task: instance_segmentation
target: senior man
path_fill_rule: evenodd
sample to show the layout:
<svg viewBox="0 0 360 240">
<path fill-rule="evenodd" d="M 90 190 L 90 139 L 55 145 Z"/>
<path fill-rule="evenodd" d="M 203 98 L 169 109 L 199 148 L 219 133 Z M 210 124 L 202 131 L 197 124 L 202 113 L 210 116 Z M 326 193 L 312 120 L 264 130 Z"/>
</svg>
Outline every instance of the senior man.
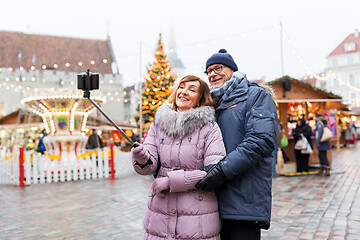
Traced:
<svg viewBox="0 0 360 240">
<path fill-rule="evenodd" d="M 230 54 L 223 48 L 217 53 L 213 54 L 206 62 L 206 74 L 212 88 L 212 96 L 217 103 L 216 114 L 216 120 L 221 130 L 225 144 L 227 156 L 217 164 L 212 165 L 201 168 L 208 173 L 204 178 L 197 183 L 196 187 L 208 191 L 216 191 L 222 225 L 221 234 L 221 240 L 256 239 L 261 239 L 261 229 L 268 229 L 270 225 L 272 193 L 272 154 L 275 144 L 278 121 L 276 105 L 273 99 L 274 95 L 272 89 L 247 80 L 246 76 L 238 71 L 238 67 Z"/>
</svg>

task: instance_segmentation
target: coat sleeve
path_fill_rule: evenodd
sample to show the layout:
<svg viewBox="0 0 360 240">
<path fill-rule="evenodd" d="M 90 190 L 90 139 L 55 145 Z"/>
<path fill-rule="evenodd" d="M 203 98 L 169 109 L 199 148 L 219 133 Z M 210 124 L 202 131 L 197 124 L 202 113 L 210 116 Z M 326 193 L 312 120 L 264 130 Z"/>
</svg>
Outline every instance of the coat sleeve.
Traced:
<svg viewBox="0 0 360 240">
<path fill-rule="evenodd" d="M 204 149 L 204 166 L 211 164 L 215 164 L 225 157 L 226 153 L 220 129 L 216 123 L 210 123 L 210 129 L 207 136 L 205 136 L 206 141 Z M 169 179 L 170 192 L 182 192 L 187 191 L 191 189 L 195 189 L 195 184 L 200 180 L 206 175 L 206 171 L 196 170 L 190 171 L 178 170 L 167 172 Z"/>
<path fill-rule="evenodd" d="M 225 159 L 221 161 L 221 166 L 224 173 L 228 180 L 232 180 L 231 179 L 257 164 L 259 161 L 263 161 L 265 157 L 271 156 L 274 150 L 275 146 L 274 142 L 276 141 L 276 131 L 278 122 L 276 106 L 274 101 L 269 93 L 262 89 L 258 90 L 249 91 L 249 108 L 246 114 L 245 121 L 245 135 L 243 140 L 233 151 L 229 153 Z"/>
<path fill-rule="evenodd" d="M 157 128 L 153 123 L 150 128 L 143 144 L 144 145 L 144 149 L 146 152 L 147 150 L 150 155 L 150 159 L 153 163 L 147 165 L 143 168 L 136 164 L 137 160 L 134 156 L 132 153 L 132 161 L 134 169 L 138 174 L 143 175 L 150 175 L 154 173 L 157 168 L 158 162 L 158 150 L 156 142 L 156 132 L 157 134 L 156 128 Z"/>
<path fill-rule="evenodd" d="M 320 141 L 323 134 L 323 126 L 322 124 L 318 122 L 316 128 L 317 133 L 316 136 L 316 141 L 315 141 L 317 146 L 319 146 L 321 142 Z"/>
<path fill-rule="evenodd" d="M 292 135 L 294 139 L 294 143 L 296 143 L 300 137 L 300 135 L 297 130 L 297 128 L 296 128 L 292 130 Z"/>
<path fill-rule="evenodd" d="M 307 126 L 304 132 L 304 136 L 308 138 L 310 138 L 312 134 L 312 130 L 310 126 Z"/>
</svg>

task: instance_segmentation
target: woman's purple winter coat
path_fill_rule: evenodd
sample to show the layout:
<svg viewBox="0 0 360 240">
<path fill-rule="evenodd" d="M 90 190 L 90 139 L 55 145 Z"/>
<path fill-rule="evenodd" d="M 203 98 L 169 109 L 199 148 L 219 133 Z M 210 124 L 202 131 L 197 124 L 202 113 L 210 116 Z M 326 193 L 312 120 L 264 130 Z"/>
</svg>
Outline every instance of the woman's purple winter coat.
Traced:
<svg viewBox="0 0 360 240">
<path fill-rule="evenodd" d="M 220 239 L 220 221 L 215 193 L 195 189 L 195 184 L 207 174 L 203 171 L 199 171 L 200 167 L 216 163 L 225 156 L 225 149 L 220 130 L 215 120 L 213 107 L 204 106 L 182 112 L 173 111 L 170 104 L 164 104 L 158 110 L 155 117 L 154 123 L 150 128 L 143 147 L 150 153 L 150 160 L 154 163 L 142 168 L 137 164 L 133 154 L 133 165 L 136 172 L 142 175 L 153 174 L 158 165 L 158 158 L 162 163 L 157 177 L 168 177 L 170 189 L 165 192 L 165 199 L 157 195 L 151 196 L 148 202 L 148 209 L 145 220 L 145 239 L 204 239 L 211 240 Z"/>
</svg>

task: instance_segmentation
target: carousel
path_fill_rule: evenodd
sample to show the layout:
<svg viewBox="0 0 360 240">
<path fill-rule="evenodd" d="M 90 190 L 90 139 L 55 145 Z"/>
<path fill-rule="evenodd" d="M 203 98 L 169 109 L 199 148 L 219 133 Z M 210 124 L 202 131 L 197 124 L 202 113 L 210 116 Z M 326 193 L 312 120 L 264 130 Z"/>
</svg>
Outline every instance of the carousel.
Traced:
<svg viewBox="0 0 360 240">
<path fill-rule="evenodd" d="M 94 108 L 88 99 L 83 98 L 83 92 L 80 90 L 62 88 L 54 91 L 52 90 L 37 90 L 31 92 L 20 102 L 30 107 L 33 112 L 41 116 L 45 125 L 45 129 L 48 135 L 44 137 L 44 141 L 47 156 L 51 158 L 66 162 L 72 162 L 78 159 L 85 150 L 87 139 L 85 132 L 87 131 L 86 124 L 88 116 Z M 101 96 L 101 92 L 96 91 L 92 93 L 92 98 L 98 105 L 106 100 Z"/>
</svg>

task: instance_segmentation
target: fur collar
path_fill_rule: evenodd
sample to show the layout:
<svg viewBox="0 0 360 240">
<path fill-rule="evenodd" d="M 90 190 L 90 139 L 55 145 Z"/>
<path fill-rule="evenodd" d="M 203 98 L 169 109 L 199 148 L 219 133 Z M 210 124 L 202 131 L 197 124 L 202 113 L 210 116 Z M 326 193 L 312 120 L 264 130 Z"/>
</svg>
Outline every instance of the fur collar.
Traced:
<svg viewBox="0 0 360 240">
<path fill-rule="evenodd" d="M 169 136 L 175 138 L 182 138 L 191 133 L 192 133 L 201 128 L 210 122 L 215 122 L 215 111 L 213 107 L 208 106 L 204 106 L 197 108 L 193 108 L 189 110 L 182 112 L 174 111 L 171 104 L 164 104 L 159 107 L 155 115 L 154 124 L 158 126 L 162 130 Z"/>
</svg>

